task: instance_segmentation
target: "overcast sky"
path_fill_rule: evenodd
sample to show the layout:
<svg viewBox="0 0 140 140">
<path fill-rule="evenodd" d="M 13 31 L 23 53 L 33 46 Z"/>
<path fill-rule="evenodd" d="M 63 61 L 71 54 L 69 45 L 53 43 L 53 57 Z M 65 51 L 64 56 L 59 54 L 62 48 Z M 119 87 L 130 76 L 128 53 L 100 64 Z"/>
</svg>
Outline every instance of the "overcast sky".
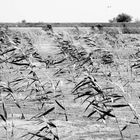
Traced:
<svg viewBox="0 0 140 140">
<path fill-rule="evenodd" d="M 108 22 L 109 19 L 111 19 L 121 13 L 126 13 L 132 16 L 133 20 L 138 19 L 140 19 L 140 0 L 0 0 L 0 22 L 19 22 L 24 19 L 28 22 Z"/>
</svg>

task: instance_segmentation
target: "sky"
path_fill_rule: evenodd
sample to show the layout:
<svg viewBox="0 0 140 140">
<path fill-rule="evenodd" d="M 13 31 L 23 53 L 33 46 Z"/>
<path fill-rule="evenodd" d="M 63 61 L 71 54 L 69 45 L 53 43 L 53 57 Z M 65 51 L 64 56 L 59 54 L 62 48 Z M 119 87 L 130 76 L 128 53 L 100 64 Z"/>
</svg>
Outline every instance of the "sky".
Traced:
<svg viewBox="0 0 140 140">
<path fill-rule="evenodd" d="M 124 13 L 128 14 L 132 16 L 134 21 L 136 20 L 134 19 L 140 20 L 140 13 L 139 2 L 140 0 L 0 0 L 0 22 L 22 22 L 20 21 L 25 20 L 28 22 L 107 22 L 114 17 L 115 17 L 119 14 Z"/>
</svg>

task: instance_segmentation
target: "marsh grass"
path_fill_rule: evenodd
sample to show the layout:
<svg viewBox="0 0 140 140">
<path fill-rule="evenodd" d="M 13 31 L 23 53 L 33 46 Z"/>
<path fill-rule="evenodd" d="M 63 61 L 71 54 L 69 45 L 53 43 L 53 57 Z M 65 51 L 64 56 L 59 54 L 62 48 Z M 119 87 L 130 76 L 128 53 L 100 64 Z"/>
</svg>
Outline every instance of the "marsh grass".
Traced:
<svg viewBox="0 0 140 140">
<path fill-rule="evenodd" d="M 70 90 L 75 102 L 78 100 L 86 106 L 82 115 L 88 112 L 87 118 L 94 118 L 95 115 L 96 121 L 107 123 L 107 120 L 111 121 L 114 120 L 122 139 L 125 139 L 123 132 L 128 129 L 130 125 L 138 125 L 140 128 L 139 119 L 139 115 L 133 104 L 130 103 L 129 97 L 131 98 L 132 94 L 127 89 L 133 81 L 133 69 L 139 69 L 139 61 L 138 57 L 135 58 L 135 62 L 133 64 L 131 56 L 127 63 L 127 78 L 125 79 L 121 70 L 123 65 L 122 58 L 118 55 L 117 50 L 124 46 L 124 42 L 122 36 L 122 34 L 104 31 L 99 34 L 94 32 L 82 33 L 78 27 L 76 27 L 72 30 L 72 34 L 68 34 L 56 32 L 52 29 L 45 29 L 45 37 L 49 38 L 56 46 L 59 51 L 55 56 L 56 57 L 49 56 L 45 58 L 40 55 L 37 49 L 34 45 L 35 41 L 41 41 L 42 39 L 42 32 L 24 33 L 16 31 L 2 30 L 0 32 L 0 59 L 1 79 L 0 83 L 1 103 L 3 112 L 0 115 L 5 125 L 3 126 L 6 131 L 6 135 L 8 136 L 7 131 L 7 121 L 9 114 L 5 102 L 11 99 L 20 111 L 21 115 L 21 119 L 26 119 L 21 103 L 31 101 L 38 103 L 37 111 L 29 120 L 33 120 L 39 124 L 43 124 L 43 126 L 34 132 L 29 132 L 21 137 L 29 136 L 31 140 L 35 138 L 42 139 L 59 140 L 57 125 L 49 120 L 57 119 L 56 117 L 58 110 L 62 110 L 65 121 L 69 121 L 68 111 L 64 99 L 67 95 L 63 90 L 64 87 L 70 85 Z M 132 115 L 132 119 L 125 122 L 123 126 L 120 125 L 120 119 L 117 113 L 118 109 L 127 109 L 131 111 Z M 11 135 L 14 137 L 14 124 L 12 123 Z M 14 120 L 14 112 L 11 110 L 12 118 Z M 50 114 L 54 114 L 54 118 L 50 118 Z M 48 106 L 48 102 L 52 102 L 52 105 Z M 53 73 L 51 77 L 50 71 Z M 40 35 L 41 39 L 38 39 Z"/>
<path fill-rule="evenodd" d="M 60 49 L 61 53 L 66 60 L 72 65 L 75 71 L 73 71 L 69 70 L 68 69 L 69 73 L 73 73 L 72 75 L 74 80 L 70 82 L 75 82 L 75 87 L 73 88 L 72 93 L 75 97 L 76 96 L 74 100 L 82 99 L 82 104 L 87 103 L 88 103 L 87 107 L 85 109 L 85 113 L 88 109 L 92 110 L 87 117 L 90 117 L 94 115 L 98 114 L 98 118 L 97 121 L 101 120 L 105 123 L 106 119 L 112 118 L 115 119 L 119 131 L 122 139 L 124 139 L 123 132 L 123 131 L 127 129 L 129 125 L 136 124 L 139 126 L 139 116 L 133 105 L 128 100 L 127 96 L 131 96 L 130 94 L 125 92 L 124 86 L 113 81 L 112 78 L 112 73 L 113 72 L 109 71 L 108 75 L 106 71 L 102 71 L 104 77 L 107 77 L 105 83 L 110 83 L 112 86 L 107 87 L 103 88 L 98 83 L 98 82 L 94 76 L 93 69 L 91 71 L 90 67 L 94 68 L 96 62 L 98 67 L 98 70 L 103 70 L 107 65 L 107 71 L 110 66 L 111 70 L 114 66 L 118 74 L 118 77 L 122 78 L 119 67 L 117 67 L 116 62 L 121 60 L 120 59 L 118 55 L 116 58 L 116 54 L 112 52 L 108 51 L 102 51 L 102 56 L 100 50 L 103 48 L 97 49 L 97 52 L 99 51 L 100 55 L 95 57 L 94 52 L 96 49 L 94 49 L 92 53 L 90 53 L 86 52 L 85 48 L 82 48 L 83 52 L 79 51 L 77 46 L 74 46 L 74 41 L 68 40 L 63 39 L 63 35 L 59 37 L 55 35 L 58 45 Z M 131 112 L 134 118 L 134 120 L 126 123 L 121 129 L 121 127 L 119 123 L 119 119 L 115 112 L 116 112 L 116 110 L 121 108 L 125 108 L 130 109 Z M 109 42 L 113 41 L 110 45 L 114 48 L 120 47 L 122 44 L 122 39 L 118 40 L 121 42 L 116 42 L 116 39 L 119 37 L 118 34 L 111 33 L 106 32 L 105 37 L 106 35 Z M 94 40 L 91 39 L 91 34 L 87 34 L 85 38 L 85 35 L 83 38 L 89 47 L 98 47 L 98 42 L 94 43 L 94 45 L 92 45 L 88 43 Z M 77 79 L 79 75 L 83 77 L 83 75 L 87 75 L 79 82 L 78 83 L 76 79 Z M 118 93 L 108 92 L 108 90 L 113 90 L 113 92 L 115 88 L 117 91 L 119 87 L 119 91 Z M 131 67 L 139 68 L 139 64 L 135 64 Z M 77 71 L 81 73 L 79 74 L 74 77 L 75 73 L 76 70 Z M 96 59 L 100 60 L 97 63 Z M 131 82 L 132 78 L 130 78 Z M 119 60 L 114 60 L 117 59 Z M 61 70 L 62 71 L 63 67 Z M 98 72 L 97 70 L 96 73 Z"/>
<path fill-rule="evenodd" d="M 35 60 L 39 62 L 37 63 L 45 63 L 45 62 L 37 52 L 33 45 L 34 40 L 30 39 L 30 34 L 16 32 L 10 36 L 9 37 L 7 33 L 9 31 L 5 30 L 7 31 L 1 31 L 1 44 L 0 48 L 1 56 L 1 61 L 2 77 L 0 85 L 1 90 L 2 102 L 3 110 L 4 114 L 0 114 L 2 119 L 6 124 L 8 118 L 8 114 L 6 110 L 7 110 L 5 106 L 5 100 L 10 99 L 12 99 L 14 104 L 18 107 L 21 113 L 21 119 L 25 119 L 25 116 L 19 101 L 18 96 L 19 94 L 23 94 L 22 96 L 23 100 L 26 102 L 27 99 L 32 99 L 34 98 L 38 100 L 43 108 L 44 104 L 42 100 L 42 98 L 38 99 L 37 96 L 43 97 L 44 95 L 45 99 L 45 100 L 49 100 L 48 94 L 53 94 L 53 92 L 55 96 L 55 92 L 53 89 L 53 84 L 49 78 L 49 76 L 47 76 L 48 80 L 47 80 L 49 84 L 47 85 L 52 85 L 49 92 L 49 87 L 47 90 L 46 83 L 44 85 L 37 72 L 38 66 L 37 64 L 32 61 Z M 51 130 L 52 127 L 56 127 L 53 123 L 49 122 L 43 122 L 46 123 L 46 127 L 43 128 L 39 130 L 36 134 L 34 133 L 28 133 L 34 136 L 38 136 L 39 138 L 39 133 L 45 129 L 47 130 L 44 130 L 50 134 L 50 135 L 54 135 L 53 134 Z M 39 116 L 38 116 L 37 120 L 41 117 L 42 117 L 53 111 L 56 108 L 54 107 L 43 113 Z M 59 139 L 56 135 L 51 139 Z M 4 128 L 5 128 L 7 133 L 7 123 Z M 28 90 L 28 95 L 23 95 L 27 92 Z M 12 128 L 12 132 L 13 134 L 13 130 Z M 44 137 L 46 136 L 41 136 Z"/>
</svg>

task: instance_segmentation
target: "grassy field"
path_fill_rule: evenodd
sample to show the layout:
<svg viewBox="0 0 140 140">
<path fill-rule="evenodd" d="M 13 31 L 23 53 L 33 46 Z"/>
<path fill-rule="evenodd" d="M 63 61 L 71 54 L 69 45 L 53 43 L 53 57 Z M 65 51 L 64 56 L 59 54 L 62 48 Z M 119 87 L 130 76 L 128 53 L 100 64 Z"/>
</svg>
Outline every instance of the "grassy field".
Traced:
<svg viewBox="0 0 140 140">
<path fill-rule="evenodd" d="M 123 34 L 120 28 L 107 28 L 103 30 L 102 29 L 86 27 L 54 27 L 53 29 L 44 31 L 42 28 L 8 28 L 10 29 L 1 28 L 0 33 L 0 118 L 0 140 L 85 140 L 140 140 L 140 93 L 139 95 L 140 87 L 140 34 Z"/>
<path fill-rule="evenodd" d="M 97 23 L 99 22 L 94 23 L 90 22 L 84 23 L 78 22 L 80 23 L 71 23 L 63 22 L 59 23 L 55 22 L 57 23 L 51 23 L 39 22 L 33 23 L 35 22 L 27 22 L 23 23 L 19 22 L 17 23 L 0 23 L 0 26 L 4 26 L 2 25 L 6 26 L 5 25 L 9 27 L 28 27 L 26 28 L 31 27 L 42 27 L 47 25 L 50 24 L 54 27 L 76 27 L 74 26 L 83 27 L 88 27 L 95 26 L 101 24 L 99 25 L 103 25 L 103 27 L 123 27 L 121 26 L 125 23 L 127 26 L 132 27 L 140 27 L 140 23 L 138 22 L 125 22 L 121 23 L 123 22 L 113 23 L 106 22 L 100 23 L 102 22 Z"/>
</svg>

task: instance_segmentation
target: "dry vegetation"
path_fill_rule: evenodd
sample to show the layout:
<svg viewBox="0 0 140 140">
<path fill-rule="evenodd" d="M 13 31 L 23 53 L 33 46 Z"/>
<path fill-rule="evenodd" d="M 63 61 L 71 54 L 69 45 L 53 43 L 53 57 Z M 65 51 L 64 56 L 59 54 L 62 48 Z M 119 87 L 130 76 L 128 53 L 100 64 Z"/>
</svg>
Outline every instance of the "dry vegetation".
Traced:
<svg viewBox="0 0 140 140">
<path fill-rule="evenodd" d="M 121 29 L 116 29 L 112 28 L 108 29 L 100 28 L 80 28 L 76 27 L 66 28 L 53 28 L 50 26 L 42 29 L 9 29 L 1 28 L 0 31 L 0 118 L 0 140 L 70 140 L 115 139 L 113 140 L 126 139 L 140 139 L 140 121 L 139 119 L 140 107 L 139 84 L 140 52 L 139 48 L 140 44 L 139 34 L 122 34 Z"/>
</svg>

